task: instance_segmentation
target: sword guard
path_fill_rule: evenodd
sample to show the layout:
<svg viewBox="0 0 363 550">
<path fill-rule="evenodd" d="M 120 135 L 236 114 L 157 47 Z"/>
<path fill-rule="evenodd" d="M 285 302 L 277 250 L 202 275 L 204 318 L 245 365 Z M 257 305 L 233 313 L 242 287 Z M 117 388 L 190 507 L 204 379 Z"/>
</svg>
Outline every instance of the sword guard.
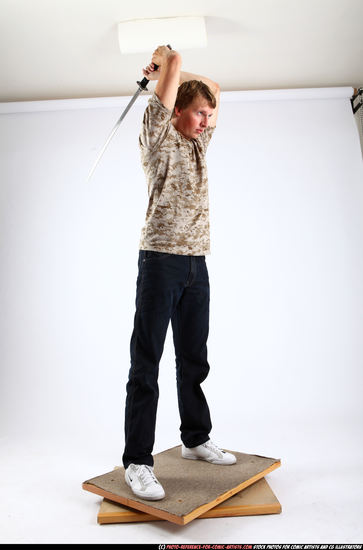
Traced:
<svg viewBox="0 0 363 550">
<path fill-rule="evenodd" d="M 148 91 L 147 86 L 147 85 L 149 82 L 149 81 L 145 76 L 142 81 L 137 81 L 137 83 L 140 89 L 143 91 L 145 90 Z"/>
</svg>

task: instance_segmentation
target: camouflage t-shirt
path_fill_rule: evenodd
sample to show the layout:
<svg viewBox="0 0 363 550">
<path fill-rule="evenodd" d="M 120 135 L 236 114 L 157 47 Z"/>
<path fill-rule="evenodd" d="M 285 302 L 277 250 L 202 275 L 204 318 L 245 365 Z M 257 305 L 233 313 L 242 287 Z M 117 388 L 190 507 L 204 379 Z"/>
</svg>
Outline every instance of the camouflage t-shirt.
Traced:
<svg viewBox="0 0 363 550">
<path fill-rule="evenodd" d="M 140 249 L 184 255 L 206 255 L 210 253 L 209 210 L 207 170 L 205 159 L 206 150 L 215 128 L 209 127 L 195 139 L 188 139 L 175 129 L 171 121 L 173 112 L 165 107 L 154 92 L 145 111 L 139 141 L 142 163 L 147 178 L 149 199 L 144 226 L 141 232 Z"/>
</svg>

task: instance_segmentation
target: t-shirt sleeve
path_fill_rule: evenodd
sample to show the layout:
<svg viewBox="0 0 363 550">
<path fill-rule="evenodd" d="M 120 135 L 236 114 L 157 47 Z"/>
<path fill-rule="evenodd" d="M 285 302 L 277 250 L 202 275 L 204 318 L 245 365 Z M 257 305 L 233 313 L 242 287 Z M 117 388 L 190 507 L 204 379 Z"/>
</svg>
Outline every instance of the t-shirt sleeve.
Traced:
<svg viewBox="0 0 363 550">
<path fill-rule="evenodd" d="M 203 152 L 205 155 L 208 146 L 210 142 L 211 138 L 216 127 L 215 126 L 213 127 L 207 127 L 202 134 L 198 137 L 198 141 Z"/>
<path fill-rule="evenodd" d="M 172 116 L 172 111 L 166 108 L 158 97 L 155 92 L 149 100 L 148 105 L 144 113 L 143 121 L 139 139 L 140 146 L 144 147 L 152 151 L 156 149 L 166 137 Z"/>
</svg>

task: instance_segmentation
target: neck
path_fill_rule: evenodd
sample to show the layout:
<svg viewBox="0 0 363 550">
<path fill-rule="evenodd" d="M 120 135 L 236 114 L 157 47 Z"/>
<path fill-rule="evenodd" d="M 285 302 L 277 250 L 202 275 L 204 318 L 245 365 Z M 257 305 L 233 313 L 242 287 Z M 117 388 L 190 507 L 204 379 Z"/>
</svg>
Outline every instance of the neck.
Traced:
<svg viewBox="0 0 363 550">
<path fill-rule="evenodd" d="M 171 120 L 171 122 L 176 130 L 186 139 L 189 140 L 193 139 L 184 135 L 184 134 L 179 127 L 178 123 L 178 119 L 177 117 L 173 117 Z"/>
</svg>

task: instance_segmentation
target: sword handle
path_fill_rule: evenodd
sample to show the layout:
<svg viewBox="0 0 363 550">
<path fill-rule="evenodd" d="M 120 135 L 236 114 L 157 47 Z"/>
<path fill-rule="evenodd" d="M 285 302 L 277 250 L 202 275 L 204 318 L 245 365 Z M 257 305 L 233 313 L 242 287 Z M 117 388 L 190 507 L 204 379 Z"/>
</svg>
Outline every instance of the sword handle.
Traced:
<svg viewBox="0 0 363 550">
<path fill-rule="evenodd" d="M 146 87 L 150 80 L 145 77 L 144 77 L 142 81 L 137 81 L 137 85 L 138 84 L 140 89 L 144 91 L 145 89 L 147 92 L 147 87 Z M 155 64 L 154 65 L 154 70 L 158 70 L 159 66 Z M 167 47 L 171 50 L 172 48 L 170 44 L 167 44 Z"/>
</svg>

